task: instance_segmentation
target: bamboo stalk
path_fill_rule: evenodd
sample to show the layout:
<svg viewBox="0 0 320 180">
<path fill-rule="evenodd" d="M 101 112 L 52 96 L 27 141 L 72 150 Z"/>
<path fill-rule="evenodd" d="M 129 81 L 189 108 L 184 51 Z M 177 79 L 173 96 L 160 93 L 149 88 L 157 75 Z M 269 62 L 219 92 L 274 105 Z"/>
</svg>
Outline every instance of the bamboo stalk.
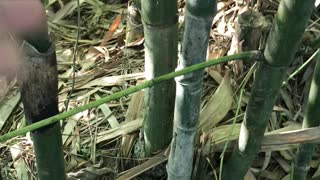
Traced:
<svg viewBox="0 0 320 180">
<path fill-rule="evenodd" d="M 177 63 L 177 1 L 167 0 L 143 0 L 141 3 L 141 13 L 143 21 L 145 41 L 145 69 L 146 79 L 149 80 L 167 73 L 174 71 Z M 145 150 L 147 155 L 154 153 L 166 147 L 170 142 L 172 138 L 173 119 L 175 95 L 175 84 L 173 79 L 164 83 L 153 86 L 145 91 L 145 113 L 143 129 L 144 133 Z"/>
<path fill-rule="evenodd" d="M 320 119 L 319 121 L 320 113 L 319 109 L 320 105 L 320 94 L 319 90 L 320 84 L 320 52 L 318 52 L 317 55 L 316 60 L 317 60 L 310 89 L 308 103 L 306 113 L 303 122 L 302 128 L 305 128 L 316 127 L 320 125 Z M 306 176 L 310 167 L 310 162 L 315 148 L 317 144 L 313 143 L 306 143 L 308 144 L 303 144 L 299 146 L 296 157 L 294 167 L 293 175 L 293 179 L 302 180 L 306 179 Z"/>
<path fill-rule="evenodd" d="M 200 102 L 203 74 L 203 70 L 201 70 L 176 78 L 176 96 L 174 120 L 173 139 L 171 143 L 171 146 L 169 158 L 167 166 L 168 180 L 190 179 L 192 171 L 195 137 L 199 122 Z M 214 16 L 216 11 L 216 1 L 214 0 L 207 1 L 187 0 L 186 2 L 185 27 L 181 53 L 177 69 L 181 69 L 191 65 L 203 62 L 206 57 L 207 47 L 208 46 L 209 34 Z"/>
<path fill-rule="evenodd" d="M 256 72 L 256 76 L 251 94 L 247 108 L 245 117 L 241 127 L 238 144 L 228 162 L 224 165 L 222 179 L 227 180 L 234 180 L 243 179 L 261 146 L 261 142 L 271 113 L 279 92 L 282 83 L 285 76 L 288 65 L 292 62 L 294 55 L 297 50 L 309 18 L 313 9 L 314 0 L 302 1 L 282 0 L 280 3 L 273 27 L 268 38 L 264 55 L 266 61 L 258 63 L 258 67 Z"/>
<path fill-rule="evenodd" d="M 25 41 L 21 44 L 26 57 L 22 63 L 21 70 L 18 74 L 21 94 L 21 98 L 24 108 L 24 112 L 27 124 L 27 125 L 31 125 L 49 117 L 59 114 L 58 105 L 58 75 L 55 45 L 50 40 L 48 33 L 48 28 L 45 11 L 43 9 L 43 18 L 39 18 L 39 25 L 31 31 L 25 32 L 19 32 L 18 37 Z M 43 180 L 64 180 L 65 178 L 64 161 L 61 130 L 59 122 L 56 122 L 36 130 L 32 131 L 31 135 L 33 142 L 36 159 L 37 173 L 38 179 Z"/>
<path fill-rule="evenodd" d="M 57 122 L 61 120 L 65 120 L 65 119 L 74 115 L 80 112 L 96 107 L 100 106 L 100 105 L 120 98 L 136 92 L 141 90 L 155 85 L 171 79 L 175 77 L 190 73 L 210 66 L 215 65 L 237 59 L 249 61 L 252 60 L 259 60 L 260 58 L 258 51 L 252 51 L 250 52 L 246 52 L 211 60 L 182 69 L 178 71 L 169 73 L 153 79 L 147 81 L 138 85 L 102 98 L 87 104 L 53 116 L 32 124 L 11 132 L 5 134 L 0 137 L 0 143 L 8 140 L 19 135 L 23 135 L 28 132 L 36 130 L 40 128 Z"/>
<path fill-rule="evenodd" d="M 27 42 L 24 42 L 22 46 L 26 55 L 26 59 L 23 63 L 23 68 L 19 74 L 19 81 L 21 88 L 21 97 L 24 107 L 24 111 L 27 123 L 29 125 L 36 123 L 44 119 L 59 113 L 58 106 L 58 75 L 55 50 L 54 45 L 51 45 L 49 49 L 44 53 L 40 53 L 36 48 Z M 31 132 L 34 147 L 38 177 L 41 180 L 52 180 L 59 179 L 64 180 L 65 178 L 61 131 L 59 121 Z"/>
</svg>

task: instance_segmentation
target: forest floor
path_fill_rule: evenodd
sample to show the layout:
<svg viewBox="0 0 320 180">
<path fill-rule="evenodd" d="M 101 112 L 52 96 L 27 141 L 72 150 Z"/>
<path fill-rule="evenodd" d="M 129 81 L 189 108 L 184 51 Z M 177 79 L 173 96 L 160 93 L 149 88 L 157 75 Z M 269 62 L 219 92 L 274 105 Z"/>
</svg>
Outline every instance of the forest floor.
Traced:
<svg viewBox="0 0 320 180">
<path fill-rule="evenodd" d="M 118 0 L 84 0 L 80 2 L 81 19 L 77 18 L 77 0 L 52 1 L 47 6 L 50 33 L 55 36 L 55 40 L 59 74 L 59 107 L 60 113 L 66 111 L 66 101 L 68 109 L 72 109 L 133 86 L 144 81 L 144 56 L 143 37 L 138 38 L 130 44 L 126 43 L 127 2 Z M 143 90 L 136 93 L 77 114 L 64 121 L 63 126 L 63 146 L 65 154 L 66 171 L 69 179 L 165 179 L 167 153 L 161 152 L 149 158 L 145 158 L 139 144 L 143 143 L 143 137 L 139 134 L 143 120 Z M 206 68 L 201 103 L 200 125 L 195 154 L 194 173 L 204 164 L 203 179 L 214 179 L 219 172 L 220 156 L 226 140 L 230 140 L 226 155 L 226 160 L 236 142 L 252 86 L 254 77 L 255 64 L 238 61 Z M 319 8 L 313 13 L 299 49 L 287 73 L 289 78 L 285 81 L 275 106 L 266 131 L 268 135 L 262 145 L 262 152 L 258 155 L 245 179 L 249 180 L 260 179 L 290 179 L 290 172 L 296 149 L 298 143 L 293 139 L 284 139 L 281 133 L 300 129 L 315 62 L 313 56 L 317 50 L 313 45 L 313 40 L 320 37 L 320 15 Z M 212 26 L 208 51 L 208 59 L 213 59 L 242 51 L 234 37 L 238 15 L 251 9 L 263 15 L 263 27 L 261 31 L 261 37 L 256 45 L 258 49 L 263 49 L 278 6 L 278 0 L 262 0 L 254 7 L 239 4 L 232 0 L 218 2 L 218 10 Z M 0 166 L 3 177 L 10 179 L 32 180 L 36 178 L 35 157 L 32 151 L 32 142 L 29 135 L 10 140 L 5 143 L 0 144 Z M 17 129 L 26 125 L 16 79 L 9 83 L 4 78 L 0 76 L 0 135 Z M 320 177 L 320 155 L 318 151 L 314 156 L 311 166 L 310 177 Z M 179 43 L 183 30 L 185 1 L 179 0 Z M 232 126 L 235 131 L 230 132 Z M 294 138 L 294 133 L 289 134 Z"/>
</svg>

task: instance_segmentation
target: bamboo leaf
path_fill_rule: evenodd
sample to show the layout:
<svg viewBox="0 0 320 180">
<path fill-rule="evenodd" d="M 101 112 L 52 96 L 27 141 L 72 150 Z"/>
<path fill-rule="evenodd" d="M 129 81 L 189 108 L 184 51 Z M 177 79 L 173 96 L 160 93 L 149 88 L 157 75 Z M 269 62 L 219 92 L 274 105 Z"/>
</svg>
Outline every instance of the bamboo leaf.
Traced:
<svg viewBox="0 0 320 180">
<path fill-rule="evenodd" d="M 28 176 L 28 166 L 22 157 L 25 152 L 22 151 L 25 151 L 21 148 L 21 144 L 20 143 L 16 143 L 10 147 L 10 151 L 11 155 L 14 160 L 13 165 L 17 174 L 17 178 L 20 180 L 29 179 Z"/>
<path fill-rule="evenodd" d="M 143 119 L 137 119 L 137 120 L 121 123 L 119 127 L 113 128 L 104 132 L 98 134 L 97 140 L 96 143 L 99 143 L 108 140 L 112 139 L 121 135 L 131 133 L 139 129 L 142 125 Z M 81 143 L 83 145 L 89 143 L 90 141 L 88 138 Z"/>
<path fill-rule="evenodd" d="M 101 90 L 101 89 L 97 87 L 98 88 L 95 88 L 89 91 L 82 95 L 80 95 L 77 97 L 77 101 L 81 101 L 87 98 L 90 98 L 90 96 L 95 94 L 96 93 Z"/>
<path fill-rule="evenodd" d="M 127 122 L 132 121 L 139 118 L 143 118 L 144 113 L 143 115 L 144 95 L 144 91 L 140 91 L 138 92 L 133 94 L 133 95 L 130 102 L 128 107 L 126 119 L 125 121 Z M 121 155 L 124 157 L 129 157 L 130 152 L 134 144 L 137 137 L 137 134 L 127 134 L 122 137 L 122 140 L 120 148 Z"/>
<path fill-rule="evenodd" d="M 244 178 L 244 180 L 256 180 L 255 176 L 253 175 L 251 171 L 248 171 Z"/>
<path fill-rule="evenodd" d="M 120 85 L 125 81 L 131 80 L 135 79 L 135 80 L 139 79 L 143 79 L 145 77 L 144 73 L 136 73 L 132 74 L 123 75 L 115 76 L 111 76 L 98 78 L 87 83 L 80 87 L 79 89 L 84 89 L 89 88 L 93 86 L 103 86 L 103 87 L 107 86 L 111 86 Z"/>
<path fill-rule="evenodd" d="M 1 103 L 0 106 L 0 117 L 1 115 L 0 122 L 0 131 L 7 120 L 10 116 L 17 104 L 19 103 L 20 99 L 20 93 L 16 94 L 18 95 L 13 96 L 9 99 L 8 100 Z"/>
<path fill-rule="evenodd" d="M 65 17 L 73 12 L 77 7 L 77 0 L 74 0 L 72 1 L 67 4 L 62 8 L 53 16 L 52 21 L 53 22 L 58 22 Z M 81 5 L 81 4 L 86 1 L 84 0 L 80 0 L 79 4 Z"/>
<path fill-rule="evenodd" d="M 262 151 L 272 151 L 284 149 L 288 149 L 289 145 L 292 145 L 303 142 L 312 142 L 317 141 L 319 132 L 315 129 L 306 131 L 298 130 L 301 129 L 301 125 L 296 123 L 292 123 L 285 127 L 266 133 L 262 142 Z M 211 139 L 211 145 L 213 146 L 214 150 L 219 152 L 223 149 L 224 145 L 228 139 L 230 129 L 233 125 L 223 125 L 225 126 L 220 126 L 214 129 L 209 132 Z M 240 124 L 235 124 L 234 130 L 231 138 L 230 139 L 230 149 L 236 144 L 235 140 L 238 139 L 240 132 Z"/>
<path fill-rule="evenodd" d="M 117 29 L 120 23 L 121 23 L 122 15 L 123 14 L 119 14 L 116 19 L 115 19 L 107 32 L 104 36 L 102 42 L 101 41 L 100 46 L 105 46 L 107 43 L 112 37 L 114 33 Z"/>
<path fill-rule="evenodd" d="M 219 86 L 214 95 L 212 96 L 207 104 L 200 113 L 200 124 L 199 128 L 204 131 L 208 131 L 209 129 L 214 127 L 216 125 L 223 119 L 230 109 L 232 104 L 233 98 L 233 91 L 231 85 L 230 79 L 229 72 L 227 72 L 222 82 Z"/>
<path fill-rule="evenodd" d="M 62 140 L 62 144 L 65 146 L 67 146 L 67 144 L 65 144 L 67 140 L 70 136 L 68 135 L 71 135 L 74 130 L 75 126 L 76 128 L 77 123 L 76 118 L 69 118 L 72 119 L 66 122 L 68 123 L 64 126 Z"/>
<path fill-rule="evenodd" d="M 231 129 L 233 125 L 231 123 L 230 125 L 226 125 L 220 126 L 212 130 L 211 131 L 210 133 L 211 141 L 214 145 L 215 144 L 223 143 L 227 141 L 228 137 L 230 134 L 230 127 Z M 234 140 L 238 138 L 240 132 L 240 128 L 241 124 L 237 123 L 239 124 L 235 124 L 234 130 L 232 136 L 231 138 L 230 136 L 230 140 Z"/>
<path fill-rule="evenodd" d="M 105 104 L 100 105 L 99 107 L 102 111 L 105 117 L 107 117 L 107 120 L 112 128 L 115 128 L 120 126 L 120 125 L 116 118 L 112 113 L 112 112 L 109 107 Z M 101 99 L 101 97 L 97 94 L 94 95 L 96 99 Z"/>
</svg>

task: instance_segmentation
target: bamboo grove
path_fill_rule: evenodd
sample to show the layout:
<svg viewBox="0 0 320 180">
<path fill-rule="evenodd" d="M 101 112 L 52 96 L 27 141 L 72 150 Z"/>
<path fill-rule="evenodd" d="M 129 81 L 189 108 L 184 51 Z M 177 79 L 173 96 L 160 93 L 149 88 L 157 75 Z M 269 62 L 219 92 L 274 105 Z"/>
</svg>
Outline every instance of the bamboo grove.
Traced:
<svg viewBox="0 0 320 180">
<path fill-rule="evenodd" d="M 138 36 L 143 31 L 145 52 L 145 82 L 60 114 L 58 108 L 58 80 L 57 63 L 54 40 L 48 35 L 48 25 L 44 25 L 35 32 L 20 35 L 23 40 L 22 47 L 26 55 L 23 61 L 24 70 L 18 78 L 27 126 L 0 136 L 0 142 L 2 143 L 14 137 L 23 135 L 27 132 L 31 132 L 35 151 L 38 176 L 39 180 L 66 180 L 61 133 L 60 121 L 81 112 L 145 89 L 143 130 L 146 155 L 150 157 L 165 148 L 170 147 L 166 168 L 168 180 L 190 179 L 196 176 L 193 171 L 194 159 L 194 152 L 199 131 L 200 101 L 202 91 L 204 68 L 232 61 L 256 62 L 257 66 L 255 72 L 254 83 L 241 127 L 238 140 L 230 157 L 226 157 L 218 179 L 229 180 L 243 179 L 260 150 L 269 118 L 287 74 L 288 67 L 293 61 L 314 7 L 315 0 L 281 0 L 264 48 L 261 52 L 254 48 L 242 48 L 248 51 L 211 60 L 206 60 L 212 22 L 216 14 L 217 1 L 186 0 L 183 37 L 180 51 L 178 51 L 178 6 L 177 1 L 167 0 L 145 0 L 131 2 L 137 12 L 141 14 L 141 19 L 134 20 L 135 16 L 128 22 L 127 27 L 132 29 L 133 36 Z M 319 87 L 320 83 L 320 54 L 317 50 L 315 67 L 302 128 L 319 127 L 320 105 Z M 294 180 L 306 179 L 310 164 L 312 154 L 318 144 L 312 143 L 307 143 L 299 145 L 291 174 Z M 135 33 L 135 25 L 138 21 L 143 23 L 143 29 Z M 130 42 L 130 34 L 125 38 Z"/>
</svg>

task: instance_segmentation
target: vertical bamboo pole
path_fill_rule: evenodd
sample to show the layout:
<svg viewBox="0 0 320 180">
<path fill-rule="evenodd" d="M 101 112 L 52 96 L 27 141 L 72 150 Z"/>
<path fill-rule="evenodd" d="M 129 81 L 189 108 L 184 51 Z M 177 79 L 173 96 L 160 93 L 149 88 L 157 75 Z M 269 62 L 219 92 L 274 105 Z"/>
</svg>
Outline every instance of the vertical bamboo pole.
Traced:
<svg viewBox="0 0 320 180">
<path fill-rule="evenodd" d="M 145 43 L 145 67 L 146 79 L 149 80 L 167 73 L 174 71 L 177 61 L 177 1 L 173 0 L 141 0 L 142 18 L 144 27 Z M 170 81 L 159 84 L 147 89 L 145 93 L 145 113 L 144 126 L 143 124 L 146 155 L 147 154 L 151 154 L 165 147 L 170 143 L 172 136 L 173 117 L 175 96 L 175 85 L 174 80 L 170 80 Z"/>
<path fill-rule="evenodd" d="M 30 44 L 26 42 L 22 45 L 27 57 L 23 63 L 23 69 L 20 75 L 19 80 L 21 87 L 21 96 L 24 107 L 25 117 L 28 125 L 32 124 L 57 114 L 59 113 L 58 108 L 58 86 L 57 75 L 58 77 L 55 50 L 53 44 L 45 53 L 41 53 Z M 39 180 L 65 179 L 64 168 L 64 161 L 62 147 L 62 142 L 61 131 L 59 122 L 57 122 L 39 130 L 32 132 L 32 139 L 34 143 L 34 149 L 36 157 L 36 162 L 38 173 Z"/>
<path fill-rule="evenodd" d="M 319 111 L 320 103 L 320 90 L 319 92 L 320 84 L 320 52 L 318 52 L 316 56 L 316 64 L 310 89 L 308 102 L 305 116 L 303 121 L 303 125 L 302 128 L 306 128 L 315 127 L 320 125 L 320 119 L 319 121 L 320 113 L 320 109 Z M 295 161 L 293 175 L 293 179 L 296 180 L 302 180 L 306 179 L 306 176 L 310 167 L 310 162 L 315 148 L 317 144 L 312 143 L 308 143 L 306 144 L 301 144 L 298 149 Z"/>
<path fill-rule="evenodd" d="M 21 88 L 21 97 L 24 107 L 24 111 L 27 123 L 29 125 L 55 115 L 59 113 L 58 108 L 58 75 L 55 48 L 54 44 L 49 40 L 47 23 L 43 23 L 43 26 L 39 27 L 30 32 L 18 34 L 24 41 L 22 45 L 26 58 L 22 61 L 21 69 L 18 75 L 19 81 Z M 64 162 L 61 131 L 59 122 L 52 124 L 32 132 L 32 138 L 34 145 L 34 149 L 36 157 L 36 163 L 39 180 L 65 180 Z M 45 12 L 43 14 L 45 17 Z"/>
<path fill-rule="evenodd" d="M 174 120 L 174 129 L 173 142 L 172 140 L 169 160 L 167 165 L 168 179 L 171 180 L 180 180 L 190 179 L 192 170 L 194 149 L 194 141 L 199 122 L 200 101 L 202 81 L 204 70 L 200 70 L 176 78 L 176 96 Z M 191 65 L 203 62 L 206 58 L 207 46 L 208 46 L 209 34 L 216 9 L 216 1 L 214 0 L 205 1 L 195 0 L 187 0 L 185 19 L 185 27 L 182 48 L 177 69 L 181 69 Z"/>
<path fill-rule="evenodd" d="M 223 169 L 222 176 L 224 180 L 234 180 L 243 179 L 249 168 L 255 156 L 260 148 L 262 139 L 271 113 L 286 73 L 287 68 L 292 61 L 300 43 L 303 34 L 309 18 L 313 9 L 314 0 L 298 1 L 300 0 L 281 0 L 275 19 L 274 23 L 267 41 L 266 48 L 264 52 L 265 60 L 264 62 L 258 62 L 258 67 L 256 71 L 256 76 L 247 108 L 243 123 L 242 122 L 238 144 L 229 160 L 225 165 Z"/>
</svg>

